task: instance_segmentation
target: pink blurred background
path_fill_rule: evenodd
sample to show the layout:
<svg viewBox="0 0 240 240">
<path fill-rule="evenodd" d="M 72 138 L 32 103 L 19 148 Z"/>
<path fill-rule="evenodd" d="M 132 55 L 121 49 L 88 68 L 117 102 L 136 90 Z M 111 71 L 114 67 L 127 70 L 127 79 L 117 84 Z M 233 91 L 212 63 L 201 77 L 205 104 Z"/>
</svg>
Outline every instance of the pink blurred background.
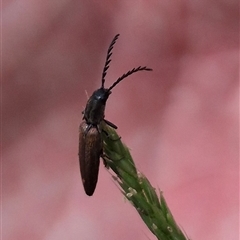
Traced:
<svg viewBox="0 0 240 240">
<path fill-rule="evenodd" d="M 106 108 L 106 118 L 118 126 L 118 132 L 130 149 L 139 170 L 145 174 L 154 186 L 161 189 L 177 222 L 192 240 L 238 239 L 239 153 L 239 101 L 239 0 L 209 1 L 94 1 L 69 1 L 10 0 L 2 3 L 2 168 L 2 240 L 30 240 L 81 239 L 86 240 L 155 239 L 139 217 L 137 212 L 123 197 L 101 162 L 98 184 L 93 197 L 86 196 L 81 182 L 78 159 L 78 128 L 87 99 L 85 90 L 90 94 L 99 87 L 107 49 L 114 35 L 120 32 L 120 37 L 113 51 L 112 62 L 106 78 L 106 87 L 110 86 L 122 74 L 139 65 L 151 67 L 155 71 L 137 73 L 126 79 L 114 89 Z"/>
</svg>

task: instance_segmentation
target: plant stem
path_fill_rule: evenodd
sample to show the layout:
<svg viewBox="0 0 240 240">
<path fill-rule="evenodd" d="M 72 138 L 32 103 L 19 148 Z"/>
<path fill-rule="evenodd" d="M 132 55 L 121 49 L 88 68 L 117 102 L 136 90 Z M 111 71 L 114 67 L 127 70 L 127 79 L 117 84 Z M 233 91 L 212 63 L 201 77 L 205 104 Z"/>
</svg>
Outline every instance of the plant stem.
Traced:
<svg viewBox="0 0 240 240">
<path fill-rule="evenodd" d="M 137 170 L 129 151 L 129 150 L 122 142 L 115 130 L 104 123 L 102 123 L 102 128 L 104 131 L 102 132 L 103 142 L 103 155 L 107 166 L 114 172 L 113 177 L 119 185 L 122 193 L 136 209 L 141 217 L 152 233 L 160 240 L 190 240 L 181 230 L 176 223 L 161 192 L 157 195 L 155 190 L 145 176 Z"/>
</svg>

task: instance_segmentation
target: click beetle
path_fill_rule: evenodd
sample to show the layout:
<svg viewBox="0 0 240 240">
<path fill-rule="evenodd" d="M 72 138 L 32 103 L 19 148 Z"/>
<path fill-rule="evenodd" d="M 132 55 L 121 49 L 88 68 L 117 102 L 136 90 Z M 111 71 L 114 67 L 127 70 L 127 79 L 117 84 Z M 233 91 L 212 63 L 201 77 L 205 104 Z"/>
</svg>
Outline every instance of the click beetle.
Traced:
<svg viewBox="0 0 240 240">
<path fill-rule="evenodd" d="M 100 157 L 103 157 L 103 141 L 101 135 L 102 129 L 101 124 L 104 123 L 110 126 L 115 129 L 117 129 L 117 126 L 110 122 L 106 120 L 104 114 L 105 110 L 106 102 L 113 88 L 124 79 L 134 73 L 141 71 L 151 71 L 152 69 L 145 67 L 140 66 L 131 70 L 124 74 L 120 77 L 108 88 L 104 88 L 105 78 L 109 65 L 111 61 L 112 50 L 120 34 L 117 34 L 113 39 L 108 49 L 105 65 L 103 70 L 101 83 L 101 87 L 94 92 L 88 100 L 84 111 L 83 112 L 83 121 L 80 125 L 79 130 L 79 156 L 80 170 L 85 193 L 89 196 L 93 195 L 95 190 L 98 178 L 99 167 Z"/>
</svg>

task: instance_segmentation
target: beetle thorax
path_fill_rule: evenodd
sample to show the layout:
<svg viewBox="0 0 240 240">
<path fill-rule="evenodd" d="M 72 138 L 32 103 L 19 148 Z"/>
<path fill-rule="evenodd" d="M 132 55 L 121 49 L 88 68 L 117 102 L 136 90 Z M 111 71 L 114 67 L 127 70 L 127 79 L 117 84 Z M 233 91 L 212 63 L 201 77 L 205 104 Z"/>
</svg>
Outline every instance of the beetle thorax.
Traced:
<svg viewBox="0 0 240 240">
<path fill-rule="evenodd" d="M 108 89 L 102 88 L 99 89 L 93 92 L 92 96 L 89 99 L 87 103 L 86 107 L 84 111 L 84 117 L 83 117 L 87 123 L 87 124 L 91 124 L 95 126 L 97 126 L 104 118 L 104 114 L 106 102 L 108 98 L 111 93 Z"/>
</svg>

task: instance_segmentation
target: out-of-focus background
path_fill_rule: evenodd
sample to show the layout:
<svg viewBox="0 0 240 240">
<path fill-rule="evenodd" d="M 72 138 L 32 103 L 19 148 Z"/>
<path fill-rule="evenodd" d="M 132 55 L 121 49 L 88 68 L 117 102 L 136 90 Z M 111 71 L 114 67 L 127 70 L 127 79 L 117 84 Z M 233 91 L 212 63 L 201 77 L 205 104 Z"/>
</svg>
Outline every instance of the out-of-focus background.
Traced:
<svg viewBox="0 0 240 240">
<path fill-rule="evenodd" d="M 139 170 L 144 173 L 155 187 L 161 189 L 177 222 L 192 240 L 238 239 L 238 177 L 239 139 L 238 135 L 239 61 L 239 1 L 163 1 L 124 1 L 24 0 L 2 2 L 2 184 L 2 239 L 7 240 L 42 240 L 91 239 L 106 240 L 156 239 L 143 223 L 135 209 L 125 200 L 101 162 L 99 178 L 96 190 L 92 197 L 86 196 L 81 182 L 78 159 L 78 129 L 87 99 L 86 92 L 90 95 L 99 87 L 108 47 L 116 33 L 121 35 L 114 48 L 111 65 L 106 78 L 106 87 L 110 86 L 120 75 L 140 65 L 153 68 L 154 72 L 139 72 L 126 79 L 114 89 L 107 103 L 106 118 L 118 126 L 118 132 L 130 149 Z"/>
</svg>

